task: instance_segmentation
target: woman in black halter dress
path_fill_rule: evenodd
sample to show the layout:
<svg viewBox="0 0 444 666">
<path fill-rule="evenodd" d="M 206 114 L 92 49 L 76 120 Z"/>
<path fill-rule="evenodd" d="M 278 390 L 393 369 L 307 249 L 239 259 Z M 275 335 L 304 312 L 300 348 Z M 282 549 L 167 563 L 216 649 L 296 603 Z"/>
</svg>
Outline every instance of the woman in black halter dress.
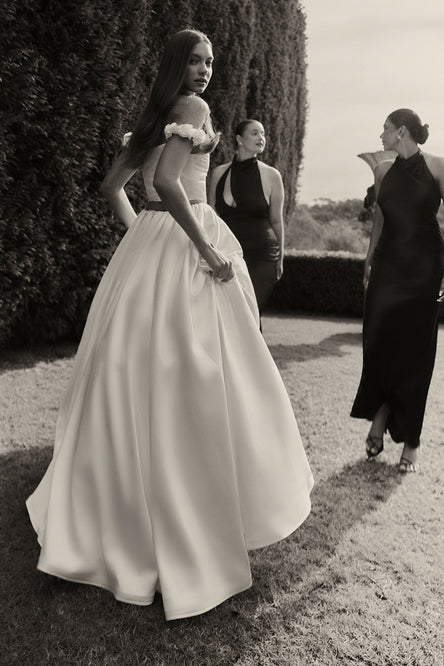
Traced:
<svg viewBox="0 0 444 666">
<path fill-rule="evenodd" d="M 443 299 L 444 244 L 436 216 L 444 191 L 444 159 L 424 154 L 417 147 L 428 138 L 428 125 L 422 125 L 417 115 L 409 109 L 399 109 L 388 116 L 381 137 L 385 150 L 395 150 L 398 154 L 395 160 L 379 164 L 375 170 L 375 184 L 377 200 L 377 212 L 366 261 L 364 283 L 366 290 L 363 327 L 363 367 L 361 380 L 351 412 L 351 416 L 373 420 L 365 445 L 369 460 L 375 457 L 383 450 L 383 434 L 387 429 L 395 442 L 405 442 L 398 471 L 411 473 L 415 468 L 427 396 L 435 359 L 437 337 L 439 301 Z"/>
<path fill-rule="evenodd" d="M 254 119 L 240 122 L 235 131 L 237 146 L 237 152 L 232 162 L 218 167 L 213 171 L 210 183 L 209 202 L 239 240 L 253 285 L 260 313 L 264 309 L 276 282 L 282 274 L 284 238 L 282 213 L 284 197 L 284 192 L 280 173 L 275 169 L 257 160 L 257 154 L 263 151 L 265 146 L 265 138 L 263 125 Z"/>
</svg>

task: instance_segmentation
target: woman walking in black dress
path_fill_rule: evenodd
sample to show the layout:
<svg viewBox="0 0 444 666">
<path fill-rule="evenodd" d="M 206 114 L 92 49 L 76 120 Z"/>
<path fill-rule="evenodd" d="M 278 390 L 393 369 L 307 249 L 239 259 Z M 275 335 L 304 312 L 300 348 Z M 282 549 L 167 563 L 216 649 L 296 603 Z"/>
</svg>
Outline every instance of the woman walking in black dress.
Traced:
<svg viewBox="0 0 444 666">
<path fill-rule="evenodd" d="M 418 115 L 409 109 L 398 109 L 387 117 L 381 137 L 384 149 L 397 151 L 396 160 L 381 163 L 375 168 L 376 216 L 365 264 L 364 285 L 366 290 L 363 327 L 363 367 L 361 380 L 351 412 L 353 417 L 370 419 L 372 423 L 366 442 L 367 458 L 373 460 L 383 449 L 383 435 L 387 429 L 393 440 L 404 444 L 399 466 L 399 472 L 414 472 L 428 391 L 435 361 L 439 301 L 443 300 L 444 244 L 436 216 L 444 190 L 444 158 L 422 153 L 417 146 L 428 139 L 428 125 L 422 125 Z"/>
<path fill-rule="evenodd" d="M 277 169 L 258 161 L 257 155 L 263 152 L 266 143 L 263 125 L 259 121 L 247 119 L 239 123 L 235 130 L 237 152 L 232 162 L 216 167 L 212 174 L 210 183 L 209 202 L 239 240 L 253 285 L 260 313 L 262 312 L 270 296 L 276 281 L 280 279 L 283 269 L 284 243 L 283 214 L 284 190 L 281 175 Z"/>
</svg>

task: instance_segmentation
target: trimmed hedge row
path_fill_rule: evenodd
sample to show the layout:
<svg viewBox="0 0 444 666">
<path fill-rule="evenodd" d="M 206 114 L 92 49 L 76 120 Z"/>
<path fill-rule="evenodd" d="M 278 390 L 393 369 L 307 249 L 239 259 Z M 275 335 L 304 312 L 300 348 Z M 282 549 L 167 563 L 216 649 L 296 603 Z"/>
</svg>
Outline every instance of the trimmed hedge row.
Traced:
<svg viewBox="0 0 444 666">
<path fill-rule="evenodd" d="M 268 305 L 270 311 L 303 311 L 322 314 L 345 315 L 362 317 L 364 300 L 364 293 L 362 283 L 365 255 L 336 251 L 324 251 L 320 252 L 291 250 L 287 252 L 284 259 L 284 272 L 280 281 L 276 284 Z M 439 312 L 439 320 L 444 322 L 444 308 L 441 304 Z"/>
<path fill-rule="evenodd" d="M 296 310 L 327 314 L 349 315 L 358 317 L 362 316 L 363 306 L 363 290 L 362 281 L 365 256 L 353 254 L 346 252 L 331 252 L 291 251 L 285 255 L 284 264 L 284 272 L 282 278 L 276 285 L 269 303 L 269 309 L 274 310 L 285 311 Z"/>
<path fill-rule="evenodd" d="M 215 70 L 208 94 L 216 127 L 225 135 L 214 157 L 216 164 L 232 156 L 232 127 L 243 117 L 252 116 L 263 121 L 270 141 L 264 159 L 282 170 L 287 191 L 287 213 L 293 206 L 302 151 L 306 109 L 305 52 L 305 16 L 297 0 L 105 0 L 10 0 L 0 4 L 0 41 L 2 52 L 0 135 L 0 342 L 26 343 L 79 335 L 98 281 L 123 232 L 98 193 L 98 186 L 119 147 L 122 134 L 134 126 L 151 84 L 164 43 L 174 31 L 190 25 L 206 31 L 214 42 Z M 134 180 L 128 190 L 137 210 L 143 207 L 144 196 L 140 181 Z"/>
</svg>

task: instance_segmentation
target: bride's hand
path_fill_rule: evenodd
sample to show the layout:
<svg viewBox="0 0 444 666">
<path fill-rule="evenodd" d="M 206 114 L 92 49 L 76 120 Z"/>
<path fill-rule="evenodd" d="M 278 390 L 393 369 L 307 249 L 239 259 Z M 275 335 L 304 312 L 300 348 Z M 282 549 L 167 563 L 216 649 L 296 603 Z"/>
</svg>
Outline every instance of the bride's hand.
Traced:
<svg viewBox="0 0 444 666">
<path fill-rule="evenodd" d="M 211 276 L 222 281 L 229 281 L 234 277 L 234 273 L 232 263 L 227 257 L 212 244 L 211 244 L 200 250 L 201 257 L 207 262 Z"/>
</svg>

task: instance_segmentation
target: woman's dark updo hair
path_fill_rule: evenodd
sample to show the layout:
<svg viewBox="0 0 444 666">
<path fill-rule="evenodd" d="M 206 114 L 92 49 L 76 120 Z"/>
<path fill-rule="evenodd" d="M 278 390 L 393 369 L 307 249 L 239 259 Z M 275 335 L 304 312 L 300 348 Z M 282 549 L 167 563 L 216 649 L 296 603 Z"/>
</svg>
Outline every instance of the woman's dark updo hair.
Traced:
<svg viewBox="0 0 444 666">
<path fill-rule="evenodd" d="M 416 143 L 423 144 L 425 143 L 429 135 L 429 126 L 426 124 L 422 125 L 421 121 L 418 115 L 411 109 L 402 108 L 392 112 L 388 117 L 388 119 L 397 129 L 403 125 L 407 128 L 412 138 Z"/>
<path fill-rule="evenodd" d="M 236 140 L 236 136 L 242 136 L 245 130 L 249 124 L 256 122 L 261 122 L 254 119 L 247 119 L 240 121 L 235 128 L 234 133 L 234 143 L 237 150 L 238 146 Z"/>
</svg>

